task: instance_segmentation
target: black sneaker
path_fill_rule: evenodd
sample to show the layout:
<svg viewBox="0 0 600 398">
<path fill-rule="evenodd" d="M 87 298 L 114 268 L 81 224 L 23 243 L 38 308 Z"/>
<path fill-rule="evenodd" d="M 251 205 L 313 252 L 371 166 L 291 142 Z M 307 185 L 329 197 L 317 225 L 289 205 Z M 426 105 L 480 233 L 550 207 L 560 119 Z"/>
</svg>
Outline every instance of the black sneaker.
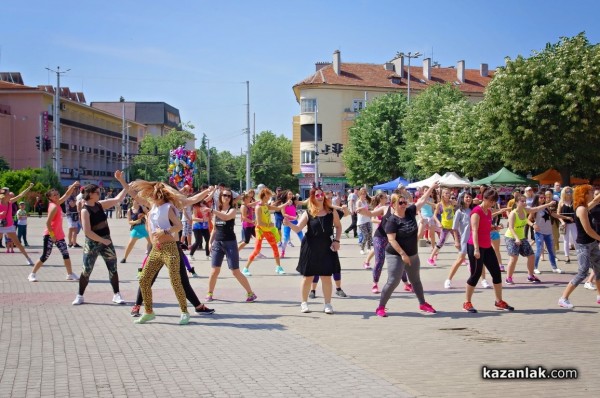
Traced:
<svg viewBox="0 0 600 398">
<path fill-rule="evenodd" d="M 122 263 L 126 263 L 126 259 L 124 258 L 119 262 Z"/>
<path fill-rule="evenodd" d="M 309 298 L 314 299 L 316 298 L 316 292 L 315 290 L 311 290 L 309 294 Z"/>
<path fill-rule="evenodd" d="M 196 314 L 201 315 L 209 315 L 214 313 L 216 311 L 213 309 L 211 309 L 207 307 L 203 304 L 201 304 L 200 307 L 195 309 Z"/>
<path fill-rule="evenodd" d="M 82 246 L 80 246 L 80 245 L 76 243 L 76 245 L 75 243 L 73 247 L 76 248 L 82 248 Z"/>
<path fill-rule="evenodd" d="M 340 288 L 339 290 L 336 290 L 336 295 L 343 298 L 346 298 L 347 296 L 344 291 Z"/>
</svg>

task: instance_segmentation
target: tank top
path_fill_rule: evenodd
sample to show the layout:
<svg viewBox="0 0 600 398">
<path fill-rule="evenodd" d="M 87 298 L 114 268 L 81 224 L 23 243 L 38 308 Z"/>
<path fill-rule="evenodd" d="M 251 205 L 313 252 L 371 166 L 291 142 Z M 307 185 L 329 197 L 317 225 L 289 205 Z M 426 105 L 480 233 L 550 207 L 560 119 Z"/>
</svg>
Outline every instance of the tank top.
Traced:
<svg viewBox="0 0 600 398">
<path fill-rule="evenodd" d="M 171 203 L 165 203 L 159 206 L 152 206 L 152 207 L 149 213 L 150 227 L 152 232 L 154 232 L 159 228 L 162 230 L 166 230 L 170 228 L 171 224 L 169 218 L 169 211 L 171 207 Z"/>
<path fill-rule="evenodd" d="M 524 218 L 520 218 L 519 216 L 519 212 L 515 210 L 513 210 L 515 213 L 515 217 L 514 226 L 513 228 L 519 240 L 525 239 L 525 233 L 524 228 L 526 224 L 527 226 L 527 215 L 526 213 Z M 515 239 L 515 238 L 511 232 L 508 228 L 505 234 L 505 237 L 513 239 Z"/>
<path fill-rule="evenodd" d="M 6 213 L 1 218 L 6 220 L 6 225 L 4 226 L 9 227 L 13 225 L 13 223 L 12 202 L 11 204 L 10 202 L 6 205 L 0 203 L 0 212 L 5 211 Z"/>
<path fill-rule="evenodd" d="M 93 206 L 85 205 L 84 204 L 84 208 L 88 211 L 90 220 L 90 226 L 91 230 L 101 237 L 105 237 L 110 235 L 110 230 L 107 221 L 107 216 L 102 207 L 99 203 L 95 203 Z"/>
<path fill-rule="evenodd" d="M 575 217 L 575 212 L 572 205 L 565 204 L 563 203 L 560 210 L 560 214 L 564 216 L 571 217 L 574 221 Z M 570 224 L 574 222 L 569 220 L 564 220 L 565 224 Z"/>
<path fill-rule="evenodd" d="M 215 241 L 237 241 L 236 236 L 234 230 L 235 222 L 235 218 L 225 221 L 219 218 L 220 217 L 215 217 Z M 230 208 L 225 212 L 228 213 L 234 209 Z"/>
<path fill-rule="evenodd" d="M 271 217 L 270 212 L 267 206 L 268 205 L 262 205 L 260 204 L 256 206 L 256 213 L 257 219 L 261 220 L 262 224 L 267 225 L 271 223 Z"/>
<path fill-rule="evenodd" d="M 246 218 L 253 221 L 255 220 L 254 213 L 255 215 L 255 209 L 249 206 L 245 206 L 247 210 L 246 213 Z M 242 225 L 244 228 L 253 227 L 256 225 L 253 223 L 248 222 L 243 220 Z"/>
<path fill-rule="evenodd" d="M 62 222 L 63 212 L 61 206 L 54 203 L 50 201 L 48 208 L 48 213 L 52 212 L 54 208 L 57 208 L 56 212 L 54 216 L 50 222 L 56 240 L 61 240 L 65 238 L 65 234 L 63 228 L 63 220 Z M 43 235 L 49 235 L 49 231 L 45 227 Z"/>
<path fill-rule="evenodd" d="M 74 222 L 79 221 L 79 215 L 77 211 L 77 206 L 71 206 L 67 205 L 67 216 Z"/>
<path fill-rule="evenodd" d="M 594 242 L 595 240 L 587 234 L 579 218 L 580 217 L 575 217 L 575 222 L 577 230 L 577 234 L 576 243 L 581 244 L 588 244 Z M 588 211 L 588 219 L 591 226 L 592 224 L 592 218 L 590 213 Z"/>
<path fill-rule="evenodd" d="M 385 226 L 388 220 L 391 216 L 392 214 L 391 207 L 392 206 L 388 207 L 387 212 L 380 218 L 380 222 L 378 227 L 375 231 L 374 236 L 377 237 L 382 238 L 386 238 L 387 240 L 387 235 L 385 231 Z"/>
<path fill-rule="evenodd" d="M 426 203 L 421 207 L 421 216 L 424 218 L 432 218 L 433 216 L 433 209 L 431 205 L 432 204 Z"/>
<path fill-rule="evenodd" d="M 442 201 L 441 205 L 443 210 L 441 216 L 441 220 L 442 228 L 447 229 L 452 229 L 453 220 L 454 216 L 454 205 L 450 204 L 448 205 L 444 205 Z"/>
</svg>

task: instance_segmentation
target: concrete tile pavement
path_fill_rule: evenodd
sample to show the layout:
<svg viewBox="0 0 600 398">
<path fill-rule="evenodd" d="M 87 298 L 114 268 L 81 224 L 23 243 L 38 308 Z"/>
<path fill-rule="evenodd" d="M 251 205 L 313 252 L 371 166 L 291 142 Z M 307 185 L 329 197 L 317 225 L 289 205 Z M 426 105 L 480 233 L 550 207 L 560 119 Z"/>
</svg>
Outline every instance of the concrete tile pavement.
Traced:
<svg viewBox="0 0 600 398">
<path fill-rule="evenodd" d="M 184 327 L 177 325 L 179 309 L 164 270 L 154 287 L 157 317 L 150 325 L 134 325 L 128 307 L 111 304 L 112 293 L 103 261 L 99 258 L 85 296 L 86 305 L 72 307 L 78 283 L 66 281 L 60 254 L 56 250 L 38 274 L 39 284 L 26 281 L 30 269 L 20 254 L 0 254 L 0 396 L 110 396 L 294 396 L 524 396 L 591 395 L 600 385 L 596 376 L 600 369 L 593 347 L 600 334 L 597 321 L 599 310 L 594 293 L 578 287 L 571 299 L 577 307 L 570 312 L 555 304 L 565 284 L 576 270 L 576 264 L 560 265 L 569 274 L 562 275 L 543 273 L 541 286 L 526 283 L 523 260 L 517 265 L 516 286 L 505 287 L 505 299 L 518 310 L 514 313 L 496 312 L 491 289 L 477 289 L 473 302 L 480 313 L 475 315 L 461 311 L 467 268 L 460 269 L 454 281 L 455 290 L 442 287 L 455 253 L 451 244 L 442 249 L 437 267 L 422 265 L 422 277 L 427 299 L 439 312 L 435 315 L 421 315 L 415 295 L 398 290 L 388 304 L 390 317 L 383 319 L 373 315 L 379 296 L 371 293 L 371 274 L 362 268 L 362 257 L 354 239 L 342 239 L 343 288 L 350 298 L 333 298 L 334 316 L 323 314 L 321 292 L 311 303 L 312 314 L 299 313 L 300 277 L 294 272 L 299 251 L 298 238 L 292 237 L 296 247 L 287 249 L 282 264 L 289 274 L 282 276 L 275 275 L 273 258 L 255 261 L 250 282 L 259 299 L 257 303 L 244 303 L 245 293 L 226 268 L 222 270 L 212 306 L 218 311 L 212 316 L 192 316 L 192 323 Z M 480 378 L 483 364 L 493 367 L 516 366 L 574 367 L 580 371 L 579 380 L 561 381 L 491 381 Z M 143 244 L 139 242 L 125 264 L 119 264 L 122 296 L 131 303 L 137 290 L 136 269 L 144 254 Z M 31 218 L 28 232 L 32 258 L 40 257 L 42 219 Z M 192 262 L 201 278 L 192 279 L 192 285 L 203 301 L 210 265 L 208 260 Z M 128 241 L 128 228 L 123 220 L 109 220 L 119 257 Z M 81 268 L 81 249 L 71 249 L 75 271 Z M 430 248 L 421 248 L 423 264 Z M 246 259 L 251 249 L 245 249 L 240 256 Z M 271 258 L 269 247 L 262 252 Z M 388 277 L 384 268 L 382 283 Z"/>
</svg>

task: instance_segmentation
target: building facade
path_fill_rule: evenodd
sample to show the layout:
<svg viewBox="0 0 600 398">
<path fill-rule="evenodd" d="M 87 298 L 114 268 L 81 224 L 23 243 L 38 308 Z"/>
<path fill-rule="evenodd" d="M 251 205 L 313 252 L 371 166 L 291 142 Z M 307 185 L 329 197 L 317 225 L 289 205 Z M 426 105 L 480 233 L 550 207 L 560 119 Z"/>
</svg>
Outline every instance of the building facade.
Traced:
<svg viewBox="0 0 600 398">
<path fill-rule="evenodd" d="M 113 114 L 87 105 L 83 93 L 73 93 L 65 86 L 60 93 L 60 172 L 61 183 L 66 186 L 78 179 L 82 184 L 93 183 L 109 187 L 114 184 L 113 171 L 126 167 L 131 154 L 138 153 L 138 144 L 146 134 L 146 126 L 133 120 L 125 120 L 128 127 L 128 140 L 126 141 L 123 132 L 123 119 Z M 53 112 L 55 88 L 50 86 L 33 87 L 22 84 L 0 80 L 0 156 L 4 157 L 13 169 L 36 168 L 53 164 L 54 149 L 55 145 Z M 35 146 L 40 139 L 40 150 Z M 126 156 L 122 156 L 125 148 Z"/>
<path fill-rule="evenodd" d="M 408 77 L 410 72 L 410 96 L 417 95 L 431 85 L 450 83 L 459 89 L 469 100 L 477 102 L 483 99 L 485 88 L 494 75 L 489 71 L 487 64 L 481 64 L 480 69 L 465 69 L 465 61 L 459 61 L 456 67 L 446 67 L 434 66 L 429 58 L 424 59 L 421 65 L 406 65 L 403 57 L 398 57 L 389 62 L 381 64 L 351 63 L 342 63 L 340 51 L 334 51 L 332 62 L 322 62 L 316 63 L 315 73 L 293 86 L 295 97 L 300 106 L 300 114 L 293 116 L 293 173 L 297 176 L 301 193 L 304 197 L 315 180 L 315 169 L 317 164 L 320 184 L 325 190 L 343 191 L 346 185 L 345 168 L 341 155 L 348 142 L 348 129 L 352 126 L 357 115 L 373 98 L 392 92 L 408 93 Z M 315 129 L 317 133 L 317 148 L 315 148 Z"/>
<path fill-rule="evenodd" d="M 164 102 L 130 102 L 126 101 L 120 102 L 99 102 L 95 101 L 90 103 L 90 106 L 120 116 L 124 113 L 126 119 L 131 120 L 147 125 L 147 133 L 154 136 L 163 136 L 168 133 L 171 129 L 176 128 L 181 125 L 180 113 L 178 109 Z"/>
</svg>

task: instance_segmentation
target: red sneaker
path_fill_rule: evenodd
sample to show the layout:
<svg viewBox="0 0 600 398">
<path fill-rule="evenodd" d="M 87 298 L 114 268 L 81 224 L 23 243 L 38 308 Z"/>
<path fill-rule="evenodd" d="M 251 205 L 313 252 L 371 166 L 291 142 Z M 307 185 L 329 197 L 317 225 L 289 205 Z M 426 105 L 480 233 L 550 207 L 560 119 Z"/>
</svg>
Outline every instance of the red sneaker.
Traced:
<svg viewBox="0 0 600 398">
<path fill-rule="evenodd" d="M 506 303 L 505 301 L 501 300 L 502 301 L 497 301 L 496 300 L 495 305 L 498 310 L 513 311 L 514 311 L 514 307 L 511 306 Z"/>
<path fill-rule="evenodd" d="M 473 306 L 471 302 L 469 301 L 470 302 L 465 302 L 463 305 L 463 310 L 467 312 L 473 313 L 477 313 L 477 311 Z"/>
</svg>

